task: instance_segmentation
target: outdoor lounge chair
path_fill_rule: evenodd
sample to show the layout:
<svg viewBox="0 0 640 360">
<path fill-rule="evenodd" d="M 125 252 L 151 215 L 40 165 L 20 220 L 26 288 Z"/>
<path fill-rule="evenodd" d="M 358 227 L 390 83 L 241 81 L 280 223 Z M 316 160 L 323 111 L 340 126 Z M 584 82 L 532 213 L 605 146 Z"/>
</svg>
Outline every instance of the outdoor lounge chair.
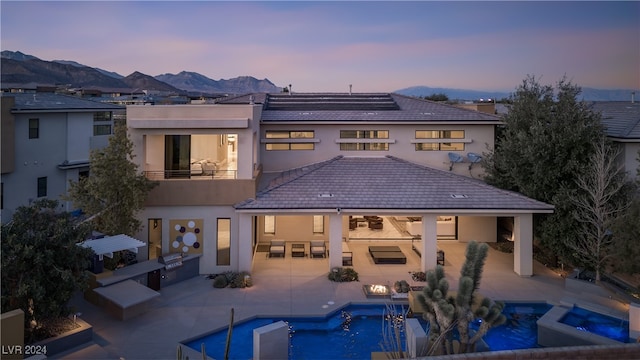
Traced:
<svg viewBox="0 0 640 360">
<path fill-rule="evenodd" d="M 310 253 L 311 257 L 323 257 L 323 258 L 327 256 L 327 251 L 326 244 L 324 240 L 312 240 L 311 242 L 310 249 Z"/>
<path fill-rule="evenodd" d="M 272 241 L 271 239 L 269 250 L 268 257 L 275 257 L 273 256 L 281 257 L 285 258 L 285 241 L 283 240 L 277 239 L 273 239 Z"/>
</svg>

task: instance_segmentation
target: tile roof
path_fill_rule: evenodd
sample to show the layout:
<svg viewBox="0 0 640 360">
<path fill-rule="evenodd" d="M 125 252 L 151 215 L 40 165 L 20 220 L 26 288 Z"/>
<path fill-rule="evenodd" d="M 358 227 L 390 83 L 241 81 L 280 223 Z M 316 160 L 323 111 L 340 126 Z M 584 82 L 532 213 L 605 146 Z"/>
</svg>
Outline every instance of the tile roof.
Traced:
<svg viewBox="0 0 640 360">
<path fill-rule="evenodd" d="M 403 122 L 464 122 L 501 124 L 501 117 L 441 103 L 390 93 L 355 93 L 351 95 L 343 93 L 298 93 L 293 95 L 281 94 L 249 94 L 221 100 L 217 103 L 226 104 L 249 103 L 249 97 L 253 96 L 254 102 L 264 104 L 260 121 L 267 122 Z"/>
<path fill-rule="evenodd" d="M 634 102 L 595 102 L 590 105 L 592 109 L 602 115 L 602 122 L 605 127 L 605 130 L 608 136 L 623 139 L 635 139 L 640 140 L 640 103 Z"/>
<path fill-rule="evenodd" d="M 55 112 L 75 112 L 98 111 L 112 111 L 125 110 L 125 106 L 104 103 L 73 96 L 50 93 L 3 93 L 2 97 L 15 97 L 15 104 L 11 112 L 27 112 L 36 111 L 40 112 L 44 111 Z"/>
<path fill-rule="evenodd" d="M 259 210 L 272 209 L 285 210 L 308 209 L 350 209 L 354 210 L 379 209 L 416 211 L 421 210 L 482 210 L 507 211 L 522 210 L 534 212 L 551 212 L 554 206 L 525 197 L 520 194 L 495 188 L 479 180 L 416 164 L 394 157 L 347 157 L 339 156 L 326 161 L 286 171 L 270 179 L 264 188 L 258 192 L 255 199 L 249 199 L 234 206 L 239 210 Z"/>
</svg>

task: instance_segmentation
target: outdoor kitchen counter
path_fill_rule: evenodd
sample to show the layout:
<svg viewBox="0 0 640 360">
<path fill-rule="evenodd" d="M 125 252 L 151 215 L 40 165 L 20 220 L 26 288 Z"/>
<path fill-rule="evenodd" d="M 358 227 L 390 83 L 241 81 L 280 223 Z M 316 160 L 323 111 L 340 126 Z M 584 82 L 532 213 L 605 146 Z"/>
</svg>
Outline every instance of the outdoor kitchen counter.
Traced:
<svg viewBox="0 0 640 360">
<path fill-rule="evenodd" d="M 127 280 L 113 285 L 94 289 L 95 292 L 102 296 L 104 305 L 108 313 L 121 320 L 125 320 L 138 315 L 147 311 L 151 300 L 156 297 L 160 296 L 159 292 L 150 289 L 132 280 Z"/>
<path fill-rule="evenodd" d="M 118 283 L 127 280 L 138 280 L 146 285 L 146 278 L 148 273 L 158 270 L 164 271 L 165 264 L 159 263 L 157 259 L 153 259 L 126 266 L 122 268 L 114 270 L 112 276 L 98 279 L 96 281 L 98 285 L 103 287 Z M 184 263 L 190 262 L 201 257 L 201 255 L 188 255 L 182 259 Z M 173 272 L 179 272 L 181 268 L 176 268 Z"/>
</svg>

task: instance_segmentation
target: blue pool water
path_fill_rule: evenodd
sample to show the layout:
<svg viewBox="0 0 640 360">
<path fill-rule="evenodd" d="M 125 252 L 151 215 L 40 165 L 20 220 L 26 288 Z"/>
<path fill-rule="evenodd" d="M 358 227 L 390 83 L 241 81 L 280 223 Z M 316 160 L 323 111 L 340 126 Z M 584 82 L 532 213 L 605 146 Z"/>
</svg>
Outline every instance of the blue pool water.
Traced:
<svg viewBox="0 0 640 360">
<path fill-rule="evenodd" d="M 619 319 L 609 316 L 587 310 L 586 309 L 574 306 L 560 321 L 561 323 L 572 326 L 579 330 L 591 332 L 611 339 L 626 343 L 630 341 L 629 334 L 629 322 L 625 320 Z"/>
<path fill-rule="evenodd" d="M 539 347 L 537 343 L 537 320 L 541 318 L 546 312 L 550 310 L 553 306 L 546 303 L 506 303 L 503 312 L 507 319 L 504 324 L 490 329 L 484 337 L 484 341 L 489 345 L 490 350 L 496 351 L 501 350 L 510 350 L 536 348 Z M 473 323 L 472 328 L 477 329 L 479 324 Z"/>
<path fill-rule="evenodd" d="M 282 320 L 289 324 L 291 336 L 289 355 L 289 359 L 355 359 L 370 358 L 372 352 L 382 351 L 380 344 L 382 337 L 382 316 L 386 305 L 349 305 L 325 317 L 257 318 L 234 325 L 229 358 L 234 359 L 251 359 L 253 355 L 253 329 Z M 491 350 L 522 349 L 537 347 L 537 331 L 536 320 L 552 307 L 545 303 L 507 303 L 504 312 L 508 320 L 505 324 L 490 330 L 484 338 Z M 206 347 L 207 355 L 213 358 L 224 358 L 227 329 L 225 329 L 189 342 L 184 345 L 199 351 L 203 342 Z M 420 318 L 422 324 L 426 329 L 427 323 Z M 397 305 L 398 313 L 403 310 Z"/>
</svg>

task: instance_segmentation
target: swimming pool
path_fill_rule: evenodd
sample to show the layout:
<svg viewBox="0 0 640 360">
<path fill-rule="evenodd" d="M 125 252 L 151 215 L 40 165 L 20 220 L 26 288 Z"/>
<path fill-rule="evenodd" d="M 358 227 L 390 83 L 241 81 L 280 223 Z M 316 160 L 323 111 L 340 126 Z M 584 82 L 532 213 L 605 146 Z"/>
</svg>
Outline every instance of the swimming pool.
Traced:
<svg viewBox="0 0 640 360">
<path fill-rule="evenodd" d="M 251 359 L 253 355 L 253 329 L 282 320 L 288 323 L 290 330 L 290 340 L 289 359 L 352 359 L 371 358 L 371 352 L 383 351 L 380 344 L 382 337 L 382 316 L 386 305 L 376 304 L 355 305 L 351 304 L 324 317 L 257 318 L 240 323 L 234 324 L 229 358 L 234 359 Z M 522 349 L 537 347 L 537 335 L 536 320 L 552 307 L 545 303 L 506 303 L 504 313 L 508 318 L 507 323 L 490 330 L 484 338 L 491 350 Z M 223 358 L 227 333 L 227 328 L 185 343 L 184 345 L 199 351 L 202 343 L 206 346 L 207 356 L 214 358 Z M 422 326 L 426 327 L 427 323 L 419 317 Z"/>
<path fill-rule="evenodd" d="M 514 303 L 506 303 L 502 313 L 508 318 L 505 324 L 499 326 L 491 329 L 484 337 L 484 341 L 488 344 L 490 349 L 494 351 L 503 350 L 511 350 L 535 348 L 539 347 L 537 340 L 537 321 L 554 306 L 546 303 Z M 477 329 L 479 323 L 471 323 L 472 328 Z"/>
<path fill-rule="evenodd" d="M 574 327 L 579 330 L 593 333 L 618 341 L 626 343 L 630 342 L 629 333 L 629 322 L 623 319 L 616 318 L 595 312 L 576 306 L 574 306 L 559 322 Z"/>
</svg>

